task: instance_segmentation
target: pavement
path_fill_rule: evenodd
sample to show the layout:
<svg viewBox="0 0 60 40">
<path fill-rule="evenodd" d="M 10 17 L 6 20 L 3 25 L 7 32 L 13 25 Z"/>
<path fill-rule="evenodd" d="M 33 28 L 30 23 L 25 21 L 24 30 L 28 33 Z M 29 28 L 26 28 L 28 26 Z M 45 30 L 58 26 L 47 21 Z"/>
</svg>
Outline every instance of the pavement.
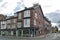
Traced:
<svg viewBox="0 0 60 40">
<path fill-rule="evenodd" d="M 60 40 L 60 33 L 52 33 L 48 34 L 45 36 L 33 37 L 20 37 L 8 36 L 0 36 L 0 40 Z"/>
</svg>

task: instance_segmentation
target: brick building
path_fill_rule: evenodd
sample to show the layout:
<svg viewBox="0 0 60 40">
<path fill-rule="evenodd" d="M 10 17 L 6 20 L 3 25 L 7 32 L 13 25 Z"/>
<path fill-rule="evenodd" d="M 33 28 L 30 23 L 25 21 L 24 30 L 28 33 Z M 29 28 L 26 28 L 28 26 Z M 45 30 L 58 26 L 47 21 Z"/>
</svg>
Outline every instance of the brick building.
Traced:
<svg viewBox="0 0 60 40">
<path fill-rule="evenodd" d="M 7 17 L 2 14 L 0 14 L 0 21 L 5 19 Z M 1 21 L 0 23 L 0 28 L 1 26 Z"/>
<path fill-rule="evenodd" d="M 7 30 L 9 35 L 15 35 L 16 34 L 15 30 L 16 32 L 16 27 L 17 17 L 11 16 L 6 19 L 7 21 L 6 20 L 7 24 L 6 28 Z"/>
<path fill-rule="evenodd" d="M 3 29 L 1 25 L 2 23 L 3 25 L 3 20 L 6 21 L 3 19 L 6 19 L 6 15 L 0 14 L 0 35 L 1 33 L 1 27 Z"/>
<path fill-rule="evenodd" d="M 46 18 L 45 19 L 43 14 L 41 6 L 38 4 L 34 4 L 33 7 L 29 7 L 28 9 L 26 6 L 24 10 L 18 11 L 18 12 L 14 13 L 14 16 L 9 16 L 9 17 L 6 17 L 6 19 L 5 20 L 3 20 L 6 25 L 4 27 L 6 30 L 5 31 L 7 32 L 5 33 L 6 35 L 16 35 L 16 36 L 40 36 L 40 35 L 44 35 L 45 34 L 45 26 L 48 23 L 49 23 L 48 20 Z M 4 34 L 3 32 L 2 34 Z M 44 22 L 47 22 L 47 23 Z M 50 27 L 50 24 L 49 24 Z M 5 21 L 7 21 L 5 22 Z M 2 22 L 2 21 L 1 21 Z M 2 24 L 1 24 L 2 25 Z M 2 26 L 1 26 L 2 27 Z M 48 26 L 47 26 L 48 27 Z M 4 32 L 4 31 L 3 31 Z"/>
<path fill-rule="evenodd" d="M 40 5 L 36 4 L 33 5 L 35 6 L 28 8 L 25 7 L 25 9 L 21 11 L 14 13 L 16 14 L 18 19 L 17 18 L 17 23 L 20 22 L 21 26 L 20 24 L 20 28 L 16 28 L 18 29 L 18 32 L 19 30 L 21 35 L 22 35 L 26 34 L 24 35 L 33 35 L 34 36 L 39 35 L 43 33 L 44 34 L 41 30 L 42 30 L 43 26 L 43 22 L 44 24 L 43 19 L 43 15 L 42 10 Z"/>
</svg>

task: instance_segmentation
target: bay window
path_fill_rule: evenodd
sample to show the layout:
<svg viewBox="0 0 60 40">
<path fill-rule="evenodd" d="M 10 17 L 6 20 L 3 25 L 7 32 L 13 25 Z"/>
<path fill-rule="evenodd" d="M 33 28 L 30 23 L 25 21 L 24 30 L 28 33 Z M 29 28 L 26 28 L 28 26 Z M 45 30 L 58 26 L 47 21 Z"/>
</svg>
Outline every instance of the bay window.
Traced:
<svg viewBox="0 0 60 40">
<path fill-rule="evenodd" d="M 30 27 L 30 19 L 24 19 L 24 27 Z"/>
<path fill-rule="evenodd" d="M 18 22 L 18 28 L 21 28 L 21 22 Z"/>
<path fill-rule="evenodd" d="M 1 21 L 1 29 L 6 29 L 6 21 Z"/>
<path fill-rule="evenodd" d="M 25 12 L 24 10 L 24 17 L 30 17 L 30 10 L 26 10 Z"/>
</svg>

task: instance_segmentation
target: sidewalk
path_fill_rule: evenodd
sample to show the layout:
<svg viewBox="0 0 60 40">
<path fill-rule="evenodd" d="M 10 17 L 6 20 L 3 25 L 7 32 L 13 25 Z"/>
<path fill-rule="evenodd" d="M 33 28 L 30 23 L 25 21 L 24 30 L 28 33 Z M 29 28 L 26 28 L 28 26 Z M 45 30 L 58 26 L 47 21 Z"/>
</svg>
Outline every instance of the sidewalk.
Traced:
<svg viewBox="0 0 60 40">
<path fill-rule="evenodd" d="M 24 38 L 22 39 L 27 38 L 45 38 L 51 35 L 50 32 L 49 34 L 37 36 L 35 37 L 26 37 L 14 36 L 0 36 L 0 37 L 11 38 L 22 38 L 20 39 Z"/>
</svg>

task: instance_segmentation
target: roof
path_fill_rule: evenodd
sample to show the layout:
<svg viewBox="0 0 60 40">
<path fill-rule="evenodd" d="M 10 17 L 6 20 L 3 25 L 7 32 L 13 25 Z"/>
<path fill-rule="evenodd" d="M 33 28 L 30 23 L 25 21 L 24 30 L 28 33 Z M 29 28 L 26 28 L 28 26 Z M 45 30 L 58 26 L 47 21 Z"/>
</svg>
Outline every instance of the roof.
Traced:
<svg viewBox="0 0 60 40">
<path fill-rule="evenodd" d="M 5 19 L 7 20 L 16 18 L 18 17 L 10 16 L 9 16 Z"/>
<path fill-rule="evenodd" d="M 50 23 L 52 22 L 50 21 L 49 20 L 49 19 L 44 16 L 43 18 L 45 18 L 43 19 Z"/>
<path fill-rule="evenodd" d="M 28 7 L 30 8 L 24 7 L 26 8 L 20 11 L 16 12 L 17 13 L 24 12 L 22 11 L 34 9 L 33 7 Z M 15 14 L 15 13 L 14 12 L 14 14 Z"/>
<path fill-rule="evenodd" d="M 39 6 L 42 13 L 43 13 L 41 7 L 38 3 L 34 4 L 32 5 L 34 6 L 27 8 L 28 7 L 24 7 L 26 8 L 20 11 L 16 12 L 17 13 L 24 12 L 22 11 L 34 9 L 35 6 Z"/>
</svg>

